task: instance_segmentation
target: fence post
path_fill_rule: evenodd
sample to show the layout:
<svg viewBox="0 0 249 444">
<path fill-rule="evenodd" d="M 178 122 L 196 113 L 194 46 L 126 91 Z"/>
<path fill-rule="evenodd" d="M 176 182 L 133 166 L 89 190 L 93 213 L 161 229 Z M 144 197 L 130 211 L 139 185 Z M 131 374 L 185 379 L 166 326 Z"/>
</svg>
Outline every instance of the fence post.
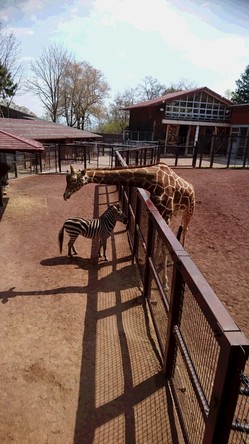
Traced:
<svg viewBox="0 0 249 444">
<path fill-rule="evenodd" d="M 61 146 L 59 143 L 58 148 L 58 163 L 59 171 L 61 174 Z"/>
<path fill-rule="evenodd" d="M 245 146 L 243 158 L 243 167 L 244 169 L 246 165 L 246 161 L 249 156 L 249 137 L 247 136 L 245 140 Z"/>
<path fill-rule="evenodd" d="M 175 166 L 177 166 L 178 162 L 179 150 L 178 146 L 175 146 Z"/>
<path fill-rule="evenodd" d="M 153 235 L 153 225 L 151 215 L 149 211 L 148 213 L 148 231 L 147 235 L 146 252 L 145 268 L 144 273 L 143 280 L 144 294 L 144 298 L 148 300 L 151 290 L 151 272 L 150 268 L 149 259 L 151 256 L 152 251 Z"/>
<path fill-rule="evenodd" d="M 197 140 L 194 146 L 193 158 L 192 163 L 192 167 L 195 168 L 196 166 L 197 157 L 198 153 L 198 143 Z"/>
<path fill-rule="evenodd" d="M 213 135 L 212 134 L 211 143 L 210 158 L 210 166 L 208 167 L 212 168 L 213 167 L 214 159 L 215 152 L 214 147 L 215 142 L 217 138 L 217 136 Z"/>
<path fill-rule="evenodd" d="M 230 136 L 229 138 L 230 140 L 228 153 L 227 164 L 227 169 L 230 165 L 231 156 L 232 150 L 233 140 L 233 136 Z"/>
<path fill-rule="evenodd" d="M 2 180 L 0 177 L 0 206 L 3 206 L 3 189 Z"/>
<path fill-rule="evenodd" d="M 40 171 L 42 174 L 42 153 L 39 153 L 39 161 Z"/>
<path fill-rule="evenodd" d="M 168 326 L 166 336 L 166 342 L 164 358 L 164 368 L 163 370 L 166 378 L 171 379 L 174 373 L 175 362 L 176 354 L 176 340 L 174 332 L 174 326 L 179 324 L 181 316 L 183 300 L 185 288 L 185 284 L 184 280 L 180 271 L 180 264 L 175 262 L 174 263 L 171 294 L 170 303 L 168 322 Z"/>
<path fill-rule="evenodd" d="M 244 368 L 248 355 L 248 349 L 249 345 L 247 340 L 241 331 L 229 331 L 223 333 L 220 343 L 220 353 L 211 397 L 209 414 L 207 418 L 205 431 L 203 440 L 203 444 L 227 444 L 228 442 L 239 392 L 240 382 L 240 375 Z"/>
<path fill-rule="evenodd" d="M 136 207 L 134 225 L 134 237 L 132 249 L 132 258 L 134 263 L 134 257 L 135 257 L 137 253 L 138 239 L 138 235 L 137 224 L 141 214 L 141 202 L 138 196 L 137 191 L 136 194 Z"/>
</svg>

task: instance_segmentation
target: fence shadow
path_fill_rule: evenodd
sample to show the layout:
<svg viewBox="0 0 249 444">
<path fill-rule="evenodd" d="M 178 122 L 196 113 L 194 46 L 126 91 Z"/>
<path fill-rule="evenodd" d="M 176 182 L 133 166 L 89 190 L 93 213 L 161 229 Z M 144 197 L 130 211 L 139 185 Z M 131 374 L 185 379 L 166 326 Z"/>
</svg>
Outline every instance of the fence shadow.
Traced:
<svg viewBox="0 0 249 444">
<path fill-rule="evenodd" d="M 89 269 L 89 273 L 87 301 L 84 322 L 84 331 L 82 341 L 82 352 L 78 404 L 75 425 L 74 444 L 89 444 L 93 442 L 118 442 L 133 443 L 137 442 L 137 437 L 143 433 L 143 428 L 148 426 L 143 420 L 143 415 L 138 419 L 137 408 L 146 411 L 151 402 L 153 412 L 155 399 L 162 395 L 166 401 L 168 397 L 165 379 L 162 371 L 161 360 L 156 343 L 151 334 L 151 326 L 146 304 L 141 291 L 137 291 L 124 297 L 123 290 L 139 288 L 140 281 L 136 274 L 134 265 L 125 265 L 120 268 L 121 263 L 117 258 L 114 237 L 111 237 L 113 262 L 107 264 L 111 269 L 111 273 L 99 278 L 98 274 L 99 268 Z M 141 363 L 145 363 L 144 356 L 135 356 L 131 349 L 129 334 L 127 337 L 127 319 L 129 319 L 129 329 L 135 337 L 139 333 L 137 317 L 132 318 L 132 310 L 138 306 L 141 308 L 150 349 L 154 352 L 154 358 L 157 363 L 157 370 L 138 378 L 134 369 L 140 364 L 140 370 L 142 374 Z M 157 411 L 158 416 L 166 417 L 168 408 L 170 419 L 162 420 L 161 435 L 171 437 L 164 442 L 175 444 L 179 442 L 173 415 L 165 400 L 162 411 Z M 111 293 L 111 304 L 107 296 L 103 298 L 102 292 Z M 95 205 L 99 207 L 97 190 L 96 186 Z M 98 218 L 98 213 L 93 216 Z"/>
<path fill-rule="evenodd" d="M 9 200 L 9 198 L 5 196 L 4 195 L 2 199 L 3 205 L 1 206 L 0 204 L 0 222 L 2 218 L 7 207 Z"/>
</svg>

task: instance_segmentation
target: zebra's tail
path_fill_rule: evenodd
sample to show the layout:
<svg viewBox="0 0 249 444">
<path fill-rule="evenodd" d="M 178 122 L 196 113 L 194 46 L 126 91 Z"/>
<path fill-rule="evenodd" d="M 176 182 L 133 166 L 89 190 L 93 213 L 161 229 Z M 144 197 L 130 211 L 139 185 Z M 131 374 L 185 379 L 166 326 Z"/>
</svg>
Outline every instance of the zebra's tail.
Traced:
<svg viewBox="0 0 249 444">
<path fill-rule="evenodd" d="M 63 243 L 64 235 L 64 225 L 63 225 L 60 231 L 58 237 L 59 247 L 60 255 L 62 252 Z"/>
</svg>

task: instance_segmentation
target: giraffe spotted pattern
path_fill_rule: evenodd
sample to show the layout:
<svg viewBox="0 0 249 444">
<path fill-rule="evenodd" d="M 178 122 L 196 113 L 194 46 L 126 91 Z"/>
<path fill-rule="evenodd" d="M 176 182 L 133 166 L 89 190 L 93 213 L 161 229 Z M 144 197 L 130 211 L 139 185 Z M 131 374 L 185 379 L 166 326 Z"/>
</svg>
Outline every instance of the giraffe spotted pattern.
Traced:
<svg viewBox="0 0 249 444">
<path fill-rule="evenodd" d="M 175 173 L 173 170 L 164 163 L 161 162 L 155 165 L 134 167 L 126 167 L 76 170 L 71 166 L 66 178 L 67 185 L 63 196 L 65 200 L 69 199 L 71 195 L 89 183 L 103 183 L 111 185 L 116 184 L 127 185 L 133 187 L 140 187 L 150 192 L 150 197 L 160 213 L 169 226 L 173 216 L 182 213 L 182 219 L 183 235 L 182 244 L 184 244 L 186 234 L 189 223 L 194 211 L 195 205 L 195 194 L 193 186 Z"/>
</svg>

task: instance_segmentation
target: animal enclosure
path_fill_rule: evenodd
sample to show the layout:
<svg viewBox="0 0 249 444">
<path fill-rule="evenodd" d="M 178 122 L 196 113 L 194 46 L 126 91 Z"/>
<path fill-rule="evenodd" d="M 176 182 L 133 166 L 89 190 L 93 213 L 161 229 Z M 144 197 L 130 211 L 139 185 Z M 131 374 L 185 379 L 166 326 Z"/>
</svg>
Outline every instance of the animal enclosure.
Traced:
<svg viewBox="0 0 249 444">
<path fill-rule="evenodd" d="M 93 257 L 98 248 L 89 240 L 83 239 L 79 247 L 79 257 L 73 259 L 57 256 L 57 234 L 62 222 L 77 210 L 88 217 L 99 216 L 108 204 L 118 199 L 112 187 L 96 187 L 99 191 L 96 199 L 95 186 L 90 184 L 65 203 L 62 198 L 65 185 L 65 175 L 40 175 L 11 180 L 4 201 L 4 207 L 0 209 L 1 245 L 1 302 L 0 307 L 2 364 L 0 372 L 3 395 L 0 400 L 0 441 L 4 444 L 25 442 L 43 444 L 45 438 L 56 444 L 66 441 L 82 444 L 85 436 L 97 444 L 104 441 L 125 443 L 129 436 L 138 444 L 144 444 L 146 440 L 173 444 L 177 431 L 168 419 L 169 402 L 163 382 L 155 339 L 150 343 L 146 318 L 142 310 L 141 293 L 131 260 L 127 237 L 122 226 L 118 226 L 110 243 L 109 252 L 111 263 L 97 266 Z M 249 218 L 248 197 L 248 171 L 181 169 L 176 172 L 194 184 L 196 192 L 196 209 L 188 231 L 185 248 L 239 327 L 249 336 L 248 318 L 249 256 L 248 222 Z M 187 387 L 180 385 L 179 394 L 187 412 L 189 406 L 186 402 Z M 153 310 L 160 312 L 158 290 L 155 290 L 152 301 Z M 203 363 L 196 357 L 202 380 L 206 378 Z M 196 307 L 190 291 L 188 298 L 192 315 Z M 198 311 L 195 321 L 197 330 L 203 319 Z M 188 421 L 194 433 L 196 425 L 191 415 Z M 190 326 L 185 315 L 183 327 L 187 333 Z M 211 369 L 216 359 L 216 350 L 213 346 Z M 205 392 L 209 400 L 208 380 L 205 379 Z M 184 384 L 186 374 L 182 373 L 180 383 Z M 236 432 L 236 442 L 242 442 L 242 434 L 238 437 Z M 169 266 L 169 278 L 173 271 Z M 205 335 L 209 331 L 205 324 Z M 195 328 L 192 334 L 196 340 Z M 213 345 L 213 338 L 208 344 Z M 139 249 L 143 251 L 140 241 Z M 179 442 L 183 442 L 178 434 Z"/>
</svg>

